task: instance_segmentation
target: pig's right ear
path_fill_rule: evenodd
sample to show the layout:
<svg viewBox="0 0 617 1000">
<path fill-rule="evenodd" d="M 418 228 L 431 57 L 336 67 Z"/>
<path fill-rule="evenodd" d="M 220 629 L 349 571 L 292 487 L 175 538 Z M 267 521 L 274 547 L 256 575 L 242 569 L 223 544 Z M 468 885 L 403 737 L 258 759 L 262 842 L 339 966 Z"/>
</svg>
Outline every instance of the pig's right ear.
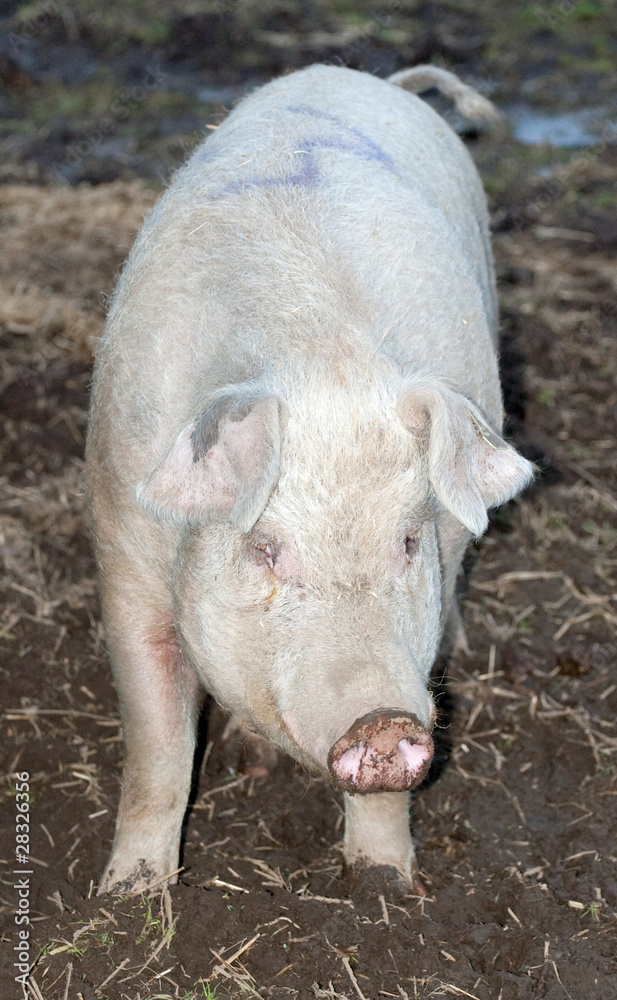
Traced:
<svg viewBox="0 0 617 1000">
<path fill-rule="evenodd" d="M 238 393 L 228 393 L 221 396 L 201 413 L 199 417 L 181 432 L 154 470 L 137 488 L 137 499 L 147 512 L 156 519 L 195 525 L 229 520 L 243 532 L 248 532 L 262 513 L 279 478 L 282 431 L 286 418 L 286 406 L 274 396 L 259 397 Z"/>
<path fill-rule="evenodd" d="M 534 467 L 490 428 L 480 410 L 465 397 L 437 378 L 413 382 L 399 401 L 399 414 L 406 427 L 417 439 L 427 458 L 429 480 L 434 493 L 445 508 L 476 536 L 481 535 L 488 526 L 487 509 L 503 503 L 521 491 L 533 479 Z"/>
</svg>

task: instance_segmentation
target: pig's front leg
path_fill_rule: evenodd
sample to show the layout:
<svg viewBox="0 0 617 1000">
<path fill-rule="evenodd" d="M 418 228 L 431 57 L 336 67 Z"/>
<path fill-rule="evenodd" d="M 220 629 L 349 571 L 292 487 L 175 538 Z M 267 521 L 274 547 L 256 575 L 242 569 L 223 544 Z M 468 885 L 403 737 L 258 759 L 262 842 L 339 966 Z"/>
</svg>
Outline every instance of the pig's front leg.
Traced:
<svg viewBox="0 0 617 1000">
<path fill-rule="evenodd" d="M 344 793 L 345 809 L 344 858 L 346 866 L 388 866 L 394 868 L 402 879 L 415 893 L 424 895 L 425 891 L 419 880 L 409 822 L 410 792 L 382 792 L 372 794 L 351 796 Z"/>
<path fill-rule="evenodd" d="M 174 635 L 170 612 L 153 599 L 152 580 L 136 580 L 135 563 L 128 575 L 122 574 L 120 566 L 115 565 L 112 580 L 109 573 L 103 572 L 103 608 L 108 646 L 120 703 L 126 753 L 121 795 L 112 854 L 100 883 L 99 893 L 111 891 L 118 894 L 143 890 L 177 869 L 181 828 L 190 789 L 197 717 L 201 699 L 198 681 L 193 671 L 184 661 Z"/>
</svg>

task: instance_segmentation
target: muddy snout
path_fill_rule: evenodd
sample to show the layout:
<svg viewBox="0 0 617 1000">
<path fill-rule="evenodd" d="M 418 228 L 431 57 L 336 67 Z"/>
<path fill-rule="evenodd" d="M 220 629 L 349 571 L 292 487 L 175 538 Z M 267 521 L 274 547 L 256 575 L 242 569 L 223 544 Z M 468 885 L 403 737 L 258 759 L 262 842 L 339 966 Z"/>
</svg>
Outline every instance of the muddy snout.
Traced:
<svg viewBox="0 0 617 1000">
<path fill-rule="evenodd" d="M 347 732 L 332 747 L 328 756 L 328 765 L 333 785 L 347 792 L 362 794 L 389 791 L 405 791 L 418 785 L 427 773 L 433 754 L 433 742 L 431 736 L 414 715 L 400 711 L 380 709 L 367 714 L 356 720 Z"/>
</svg>

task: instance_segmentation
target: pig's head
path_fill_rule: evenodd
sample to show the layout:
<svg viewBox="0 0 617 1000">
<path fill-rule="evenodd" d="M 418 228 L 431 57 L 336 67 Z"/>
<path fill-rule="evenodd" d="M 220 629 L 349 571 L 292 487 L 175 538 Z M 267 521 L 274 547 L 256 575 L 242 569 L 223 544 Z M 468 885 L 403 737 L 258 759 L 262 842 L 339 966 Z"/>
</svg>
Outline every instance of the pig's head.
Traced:
<svg viewBox="0 0 617 1000">
<path fill-rule="evenodd" d="M 175 620 L 182 645 L 210 692 L 240 720 L 348 792 L 396 791 L 415 786 L 425 774 L 431 759 L 434 707 L 427 685 L 441 635 L 441 581 L 444 562 L 454 557 L 440 545 L 440 520 L 457 518 L 461 537 L 481 534 L 487 524 L 487 509 L 515 495 L 531 477 L 531 466 L 490 428 L 476 407 L 442 381 L 428 376 L 405 381 L 378 373 L 353 384 L 337 373 L 274 394 L 254 383 L 226 388 L 179 436 L 137 493 L 149 515 L 185 526 L 175 571 Z"/>
</svg>

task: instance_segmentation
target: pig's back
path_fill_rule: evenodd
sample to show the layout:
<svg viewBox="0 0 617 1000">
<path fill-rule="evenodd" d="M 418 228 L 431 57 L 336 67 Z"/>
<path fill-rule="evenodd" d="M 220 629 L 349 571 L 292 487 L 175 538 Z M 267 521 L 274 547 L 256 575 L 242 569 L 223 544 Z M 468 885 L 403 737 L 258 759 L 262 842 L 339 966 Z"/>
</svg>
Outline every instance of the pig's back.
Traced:
<svg viewBox="0 0 617 1000">
<path fill-rule="evenodd" d="M 486 208 L 481 185 L 467 151 L 448 125 L 418 98 L 384 81 L 350 70 L 317 66 L 272 82 L 245 99 L 179 172 L 141 232 L 119 286 L 101 348 L 95 387 L 96 409 L 106 412 L 109 426 L 128 423 L 141 443 L 144 468 L 193 416 L 214 388 L 267 366 L 280 393 L 294 376 L 294 366 L 331 361 L 338 353 L 355 354 L 364 365 L 368 353 L 381 350 L 400 362 L 446 375 L 490 414 L 501 410 L 493 341 L 496 319 Z"/>
<path fill-rule="evenodd" d="M 295 186 L 308 188 L 346 180 L 360 196 L 375 186 L 383 188 L 386 176 L 446 213 L 452 225 L 463 233 L 471 218 L 486 218 L 485 198 L 477 173 L 467 150 L 448 124 L 419 97 L 376 77 L 348 69 L 318 65 L 273 81 L 245 98 L 223 124 L 193 156 L 185 168 L 188 183 L 204 179 L 203 165 L 216 166 L 216 175 L 207 179 L 206 187 L 215 198 L 250 189 Z"/>
<path fill-rule="evenodd" d="M 446 237 L 473 263 L 489 321 L 494 329 L 496 317 L 486 202 L 480 181 L 468 151 L 446 122 L 418 97 L 376 77 L 339 67 L 315 66 L 274 81 L 244 99 L 228 119 L 194 155 L 179 178 L 183 186 L 213 202 L 224 201 L 230 214 L 236 207 L 230 202 L 270 203 L 272 199 L 284 203 L 288 223 L 295 215 L 301 232 L 301 210 L 309 201 L 315 216 L 321 215 L 326 238 L 333 239 L 327 228 L 350 233 L 347 256 L 380 252 L 375 237 L 380 236 L 390 261 L 419 242 L 418 226 L 427 225 L 421 250 L 426 261 L 432 253 L 431 239 L 438 253 Z M 386 269 L 373 259 L 368 270 L 373 276 Z M 372 238 L 365 246 L 367 232 Z"/>
</svg>

